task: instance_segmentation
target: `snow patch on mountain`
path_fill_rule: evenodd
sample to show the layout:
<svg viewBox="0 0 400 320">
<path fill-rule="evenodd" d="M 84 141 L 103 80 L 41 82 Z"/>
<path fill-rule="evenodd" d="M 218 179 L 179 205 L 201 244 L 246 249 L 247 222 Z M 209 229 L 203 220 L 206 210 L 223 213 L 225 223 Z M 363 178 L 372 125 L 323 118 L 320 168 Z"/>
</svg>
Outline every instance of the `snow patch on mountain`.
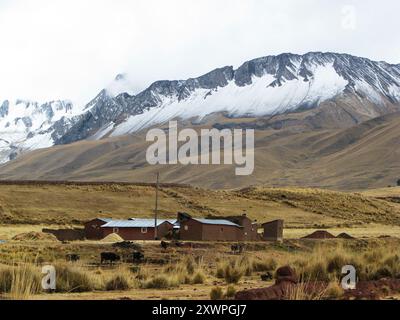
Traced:
<svg viewBox="0 0 400 320">
<path fill-rule="evenodd" d="M 53 124 L 59 121 L 64 117 L 72 117 L 78 115 L 82 111 L 74 110 L 72 102 L 67 100 L 61 100 L 42 103 L 26 100 L 17 100 L 13 101 L 5 100 L 1 103 L 0 128 L 0 163 L 6 162 L 12 159 L 22 150 L 26 151 L 52 146 L 54 143 L 51 134 Z"/>
<path fill-rule="evenodd" d="M 296 78 L 275 86 L 276 78 L 268 73 L 261 77 L 253 76 L 250 85 L 241 87 L 236 85 L 235 81 L 231 80 L 228 85 L 211 90 L 207 89 L 197 89 L 186 99 L 179 101 L 173 97 L 158 96 L 157 98 L 161 101 L 159 106 L 146 111 L 142 114 L 131 116 L 123 123 L 117 126 L 111 136 L 117 136 L 134 132 L 157 124 L 161 124 L 171 119 L 176 118 L 186 119 L 197 118 L 199 121 L 208 115 L 218 112 L 225 112 L 231 117 L 249 116 L 254 117 L 281 113 L 294 110 L 300 106 L 310 106 L 332 98 L 343 92 L 349 82 L 337 74 L 332 64 L 324 66 L 313 66 L 313 77 L 307 81 L 301 78 Z M 296 77 L 300 75 L 297 72 Z"/>
</svg>

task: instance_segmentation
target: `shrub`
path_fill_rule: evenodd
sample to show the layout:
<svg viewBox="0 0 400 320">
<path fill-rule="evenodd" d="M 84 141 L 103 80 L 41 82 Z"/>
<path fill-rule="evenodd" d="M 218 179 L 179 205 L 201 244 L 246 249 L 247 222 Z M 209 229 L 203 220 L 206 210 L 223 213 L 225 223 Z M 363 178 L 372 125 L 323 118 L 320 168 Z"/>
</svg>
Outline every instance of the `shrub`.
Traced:
<svg viewBox="0 0 400 320">
<path fill-rule="evenodd" d="M 344 289 L 341 287 L 337 281 L 334 281 L 329 284 L 326 290 L 325 296 L 328 298 L 333 299 L 337 299 L 342 297 L 344 293 Z"/>
<path fill-rule="evenodd" d="M 39 270 L 32 265 L 28 263 L 21 263 L 14 266 L 10 266 L 4 267 L 0 270 L 0 292 L 9 294 L 9 298 L 18 300 L 25 299 L 29 299 L 32 295 L 40 292 L 41 288 L 41 279 Z"/>
<path fill-rule="evenodd" d="M 241 270 L 240 269 L 236 267 L 232 267 L 229 265 L 225 268 L 224 273 L 224 278 L 226 282 L 230 284 L 231 283 L 237 284 L 240 280 L 243 274 Z"/>
<path fill-rule="evenodd" d="M 192 284 L 203 284 L 205 282 L 206 276 L 200 271 L 198 271 L 194 276 L 192 279 Z"/>
<path fill-rule="evenodd" d="M 277 262 L 272 258 L 268 258 L 267 260 L 259 261 L 254 261 L 252 265 L 253 265 L 253 270 L 257 272 L 261 272 L 274 271 L 277 267 Z"/>
<path fill-rule="evenodd" d="M 93 291 L 97 289 L 101 286 L 100 282 L 92 275 L 88 271 L 78 267 L 71 267 L 67 265 L 58 265 L 56 268 L 56 277 L 57 275 L 56 290 L 58 292 L 86 292 Z"/>
<path fill-rule="evenodd" d="M 382 260 L 383 256 L 383 252 L 380 250 L 375 250 L 364 254 L 364 259 L 365 259 L 367 263 L 376 263 Z"/>
<path fill-rule="evenodd" d="M 210 293 L 210 299 L 213 300 L 221 300 L 225 297 L 224 296 L 222 288 L 218 287 L 213 287 Z"/>
<path fill-rule="evenodd" d="M 384 266 L 379 268 L 373 273 L 373 276 L 372 276 L 374 280 L 378 280 L 384 278 L 392 278 L 392 276 L 393 276 L 391 271 L 388 267 Z"/>
<path fill-rule="evenodd" d="M 224 272 L 225 267 L 224 266 L 220 264 L 220 265 L 217 266 L 216 273 L 216 277 L 220 279 L 223 279 L 225 276 L 225 270 Z"/>
<path fill-rule="evenodd" d="M 107 291 L 120 290 L 126 290 L 130 289 L 129 279 L 126 276 L 122 275 L 116 275 L 107 282 L 105 287 Z"/>
<path fill-rule="evenodd" d="M 302 300 L 300 301 L 309 300 L 321 300 L 325 297 L 326 291 L 326 287 L 325 289 L 322 285 L 321 287 L 316 286 L 310 290 L 311 286 L 312 286 L 312 282 L 301 282 L 300 284 L 288 286 L 285 293 L 285 300 Z"/>
<path fill-rule="evenodd" d="M 226 293 L 226 297 L 231 298 L 233 298 L 235 296 L 236 292 L 236 291 L 235 287 L 231 285 L 232 286 L 228 286 Z"/>
<path fill-rule="evenodd" d="M 159 275 L 145 282 L 142 286 L 144 288 L 151 289 L 149 288 L 158 289 L 165 289 L 178 286 L 179 285 L 178 281 L 174 278 L 165 276 L 166 275 Z"/>
<path fill-rule="evenodd" d="M 186 267 L 186 270 L 189 275 L 192 275 L 194 273 L 195 269 L 195 265 L 196 265 L 194 260 L 192 256 L 191 256 L 187 258 L 186 259 L 185 263 Z"/>
<path fill-rule="evenodd" d="M 327 269 L 328 273 L 331 273 L 340 274 L 343 266 L 346 265 L 345 259 L 340 255 L 336 255 L 328 259 L 327 265 Z"/>
<path fill-rule="evenodd" d="M 13 274 L 10 268 L 2 268 L 4 269 L 0 270 L 0 293 L 6 293 L 10 292 L 12 284 Z"/>
</svg>

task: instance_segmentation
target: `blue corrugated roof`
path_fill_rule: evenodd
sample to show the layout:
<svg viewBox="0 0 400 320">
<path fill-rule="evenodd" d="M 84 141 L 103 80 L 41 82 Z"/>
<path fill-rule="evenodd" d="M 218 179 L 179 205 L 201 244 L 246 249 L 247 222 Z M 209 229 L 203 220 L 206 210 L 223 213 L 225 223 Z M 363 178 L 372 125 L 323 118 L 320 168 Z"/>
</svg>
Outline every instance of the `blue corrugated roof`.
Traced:
<svg viewBox="0 0 400 320">
<path fill-rule="evenodd" d="M 219 225 L 224 225 L 240 227 L 240 226 L 228 220 L 218 219 L 203 219 L 193 218 L 193 220 L 195 220 L 199 222 L 204 224 Z"/>
<path fill-rule="evenodd" d="M 114 220 L 110 221 L 101 227 L 109 227 L 122 228 L 126 227 L 133 228 L 149 228 L 154 227 L 154 219 L 132 219 L 128 220 Z M 172 224 L 173 224 L 177 221 L 176 220 L 172 220 L 158 219 L 157 222 L 157 226 L 158 226 L 167 221 L 168 222 Z"/>
</svg>

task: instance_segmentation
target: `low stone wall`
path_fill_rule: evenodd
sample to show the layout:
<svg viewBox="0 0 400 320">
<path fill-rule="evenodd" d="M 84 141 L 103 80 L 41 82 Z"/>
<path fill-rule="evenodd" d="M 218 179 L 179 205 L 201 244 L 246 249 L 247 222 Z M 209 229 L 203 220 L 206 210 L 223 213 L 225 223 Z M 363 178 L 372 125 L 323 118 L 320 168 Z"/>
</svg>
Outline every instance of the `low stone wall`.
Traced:
<svg viewBox="0 0 400 320">
<path fill-rule="evenodd" d="M 85 236 L 84 229 L 77 228 L 71 229 L 47 229 L 46 228 L 42 229 L 43 234 L 44 233 L 48 233 L 52 234 L 60 241 L 69 241 L 84 240 Z"/>
</svg>

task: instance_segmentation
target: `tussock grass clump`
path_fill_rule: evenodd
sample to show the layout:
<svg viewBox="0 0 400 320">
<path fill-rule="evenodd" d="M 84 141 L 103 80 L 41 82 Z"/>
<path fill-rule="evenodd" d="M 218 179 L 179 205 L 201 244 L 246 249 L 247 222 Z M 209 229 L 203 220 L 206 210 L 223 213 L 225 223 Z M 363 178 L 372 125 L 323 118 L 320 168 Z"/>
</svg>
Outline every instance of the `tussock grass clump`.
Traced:
<svg viewBox="0 0 400 320">
<path fill-rule="evenodd" d="M 206 281 L 206 277 L 202 263 L 202 260 L 199 258 L 197 262 L 192 256 L 185 257 L 183 261 L 173 264 L 166 266 L 163 270 L 163 274 L 168 278 L 173 278 L 175 283 L 176 281 L 178 284 L 201 284 Z"/>
<path fill-rule="evenodd" d="M 55 266 L 56 270 L 56 292 L 88 292 L 96 290 L 100 290 L 104 288 L 102 278 L 91 272 L 79 266 L 72 266 L 65 264 L 59 264 Z"/>
<path fill-rule="evenodd" d="M 131 287 L 130 283 L 130 279 L 126 277 L 126 276 L 122 274 L 119 274 L 113 277 L 106 283 L 105 288 L 108 291 L 119 290 L 123 291 L 124 290 L 129 290 Z"/>
<path fill-rule="evenodd" d="M 146 266 L 140 266 L 139 268 L 135 270 L 136 272 L 136 279 L 139 280 L 146 280 L 151 276 L 150 269 Z"/>
<path fill-rule="evenodd" d="M 33 295 L 39 293 L 41 290 L 41 283 L 40 270 L 36 267 L 28 263 L 21 263 L 11 266 L 4 266 L 0 268 L 0 293 L 6 293 L 8 298 L 15 300 L 19 300 L 28 299 Z"/>
<path fill-rule="evenodd" d="M 179 282 L 177 281 L 176 277 L 166 276 L 168 275 L 160 275 L 142 283 L 141 287 L 145 289 L 166 289 L 175 287 L 179 286 Z"/>
<path fill-rule="evenodd" d="M 224 273 L 224 278 L 227 283 L 232 284 L 236 284 L 239 282 L 243 275 L 243 271 L 239 268 L 234 266 L 229 265 L 225 268 Z"/>
<path fill-rule="evenodd" d="M 206 279 L 206 278 L 205 274 L 201 271 L 198 271 L 193 277 L 191 283 L 194 284 L 201 284 L 205 283 Z"/>
<path fill-rule="evenodd" d="M 217 267 L 216 269 L 215 276 L 219 279 L 223 279 L 225 275 L 225 265 L 220 263 Z"/>
<path fill-rule="evenodd" d="M 253 261 L 252 266 L 254 271 L 257 272 L 264 272 L 275 271 L 277 267 L 277 263 L 273 258 L 269 258 L 264 260 L 259 261 L 257 260 Z"/>
<path fill-rule="evenodd" d="M 230 284 L 234 284 L 238 283 L 243 276 L 250 276 L 253 271 L 251 261 L 247 257 L 243 257 L 238 259 L 233 259 L 222 262 L 217 265 L 215 276 L 220 279 L 225 279 L 226 283 Z"/>
<path fill-rule="evenodd" d="M 331 299 L 337 299 L 341 298 L 344 294 L 344 290 L 341 286 L 338 281 L 332 281 L 334 282 L 330 282 L 326 290 L 325 294 L 324 294 L 326 298 Z"/>
<path fill-rule="evenodd" d="M 327 272 L 330 273 L 337 273 L 337 274 L 341 273 L 341 270 L 344 265 L 346 265 L 346 260 L 344 256 L 337 254 L 336 254 L 333 256 L 328 258 L 327 261 Z"/>
<path fill-rule="evenodd" d="M 224 294 L 222 288 L 220 287 L 215 287 L 211 289 L 210 294 L 210 299 L 213 300 L 222 300 L 224 298 Z"/>
<path fill-rule="evenodd" d="M 285 300 L 299 300 L 303 301 L 310 300 L 322 300 L 325 298 L 327 289 L 326 287 L 313 287 L 310 291 L 311 282 L 307 281 L 306 282 L 302 282 L 296 285 L 289 286 L 285 295 Z"/>
<path fill-rule="evenodd" d="M 4 268 L 0 269 L 0 293 L 5 293 L 10 292 L 12 284 L 13 274 L 10 268 Z"/>
<path fill-rule="evenodd" d="M 234 286 L 231 285 L 227 287 L 226 293 L 226 297 L 229 298 L 233 298 L 235 295 L 237 291 L 236 290 Z"/>
</svg>

